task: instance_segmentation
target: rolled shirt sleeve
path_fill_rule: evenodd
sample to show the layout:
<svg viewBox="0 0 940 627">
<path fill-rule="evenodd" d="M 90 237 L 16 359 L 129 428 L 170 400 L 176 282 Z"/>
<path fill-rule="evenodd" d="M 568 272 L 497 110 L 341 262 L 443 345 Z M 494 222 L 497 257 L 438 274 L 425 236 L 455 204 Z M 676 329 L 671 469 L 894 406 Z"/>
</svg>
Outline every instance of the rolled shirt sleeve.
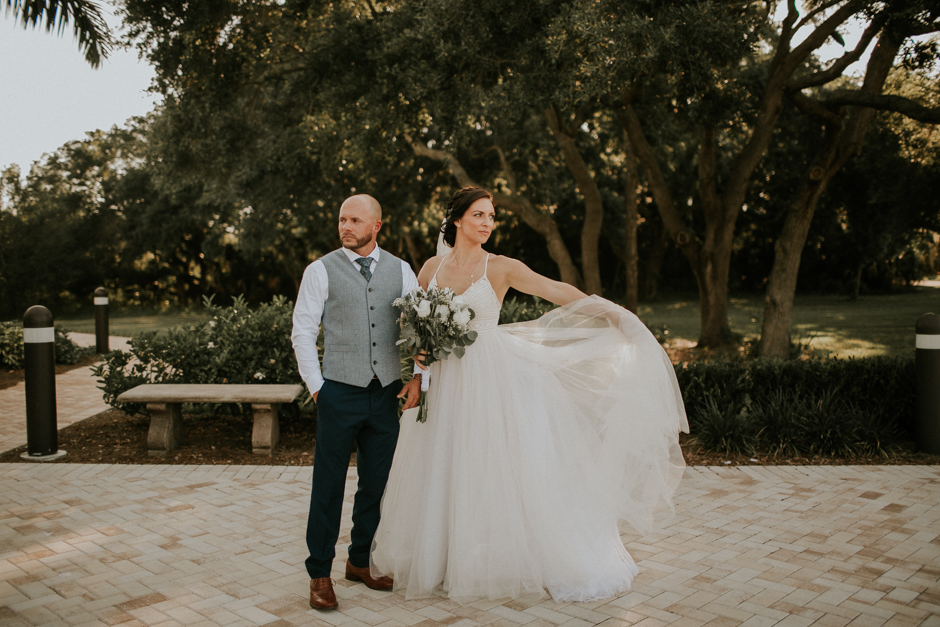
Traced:
<svg viewBox="0 0 940 627">
<path fill-rule="evenodd" d="M 300 375 L 306 384 L 311 394 L 318 392 L 324 383 L 320 367 L 317 340 L 325 302 L 328 297 L 328 277 L 323 261 L 316 260 L 305 269 L 293 314 L 292 342 L 298 365 Z"/>
</svg>

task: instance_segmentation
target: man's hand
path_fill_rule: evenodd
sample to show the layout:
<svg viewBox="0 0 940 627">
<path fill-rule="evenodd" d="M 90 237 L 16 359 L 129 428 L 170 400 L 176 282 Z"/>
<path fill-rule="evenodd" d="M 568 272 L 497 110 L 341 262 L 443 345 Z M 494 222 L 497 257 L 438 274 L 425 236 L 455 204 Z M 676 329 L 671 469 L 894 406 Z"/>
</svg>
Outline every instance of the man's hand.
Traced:
<svg viewBox="0 0 940 627">
<path fill-rule="evenodd" d="M 407 384 L 405 384 L 401 391 L 396 397 L 400 399 L 403 397 L 407 396 L 403 409 L 405 410 L 417 407 L 420 401 L 421 389 L 421 376 L 420 373 L 412 378 Z"/>
<path fill-rule="evenodd" d="M 317 404 L 318 397 L 319 393 L 319 390 L 312 394 L 312 397 L 315 404 Z"/>
</svg>

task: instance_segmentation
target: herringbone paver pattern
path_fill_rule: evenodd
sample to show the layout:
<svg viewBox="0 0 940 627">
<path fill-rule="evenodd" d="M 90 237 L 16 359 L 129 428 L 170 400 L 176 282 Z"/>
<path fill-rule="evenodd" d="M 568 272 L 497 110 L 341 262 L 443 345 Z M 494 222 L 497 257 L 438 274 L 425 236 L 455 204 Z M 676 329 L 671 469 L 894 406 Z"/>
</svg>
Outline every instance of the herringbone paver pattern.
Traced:
<svg viewBox="0 0 940 627">
<path fill-rule="evenodd" d="M 4 625 L 282 625 L 305 624 L 357 626 L 435 625 L 608 625 L 821 626 L 940 625 L 940 467 L 795 467 L 689 468 L 678 492 L 676 517 L 664 530 L 644 539 L 625 532 L 623 539 L 641 568 L 632 592 L 613 599 L 583 604 L 557 604 L 548 599 L 485 601 L 460 606 L 442 597 L 407 601 L 398 594 L 376 592 L 341 579 L 356 470 L 350 469 L 340 546 L 334 572 L 341 611 L 319 614 L 307 606 L 308 581 L 301 565 L 306 553 L 303 539 L 311 471 L 310 467 L 44 465 L 0 464 L 0 622 Z"/>
</svg>

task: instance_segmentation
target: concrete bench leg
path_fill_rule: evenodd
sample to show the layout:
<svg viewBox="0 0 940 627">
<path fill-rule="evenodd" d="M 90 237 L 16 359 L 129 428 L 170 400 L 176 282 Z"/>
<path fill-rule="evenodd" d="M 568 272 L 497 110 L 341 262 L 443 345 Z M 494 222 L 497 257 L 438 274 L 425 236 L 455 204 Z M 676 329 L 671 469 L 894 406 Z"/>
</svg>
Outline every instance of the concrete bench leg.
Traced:
<svg viewBox="0 0 940 627">
<path fill-rule="evenodd" d="M 182 440 L 182 420 L 180 403 L 159 403 L 155 404 L 146 404 L 151 416 L 148 438 L 148 454 L 152 457 L 166 457 L 168 453 L 179 446 Z"/>
<path fill-rule="evenodd" d="M 268 404 L 252 404 L 253 417 L 252 450 L 253 454 L 271 455 L 278 443 L 280 434 L 278 413 L 279 403 L 272 403 Z"/>
</svg>

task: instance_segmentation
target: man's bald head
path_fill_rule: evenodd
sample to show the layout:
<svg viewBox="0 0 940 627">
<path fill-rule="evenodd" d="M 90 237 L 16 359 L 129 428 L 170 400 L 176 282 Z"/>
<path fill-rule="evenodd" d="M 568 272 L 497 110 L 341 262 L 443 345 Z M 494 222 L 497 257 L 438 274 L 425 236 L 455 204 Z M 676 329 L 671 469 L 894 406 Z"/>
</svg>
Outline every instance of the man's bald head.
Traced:
<svg viewBox="0 0 940 627">
<path fill-rule="evenodd" d="M 374 198 L 367 194 L 360 194 L 349 197 L 345 200 L 341 207 L 341 213 L 344 208 L 358 208 L 367 211 L 372 220 L 381 221 L 382 217 L 382 209 L 380 203 Z"/>
<path fill-rule="evenodd" d="M 363 256 L 369 254 L 375 245 L 376 237 L 381 227 L 382 210 L 377 200 L 367 194 L 359 194 L 346 199 L 339 210 L 339 233 L 343 247 L 354 251 Z"/>
</svg>

